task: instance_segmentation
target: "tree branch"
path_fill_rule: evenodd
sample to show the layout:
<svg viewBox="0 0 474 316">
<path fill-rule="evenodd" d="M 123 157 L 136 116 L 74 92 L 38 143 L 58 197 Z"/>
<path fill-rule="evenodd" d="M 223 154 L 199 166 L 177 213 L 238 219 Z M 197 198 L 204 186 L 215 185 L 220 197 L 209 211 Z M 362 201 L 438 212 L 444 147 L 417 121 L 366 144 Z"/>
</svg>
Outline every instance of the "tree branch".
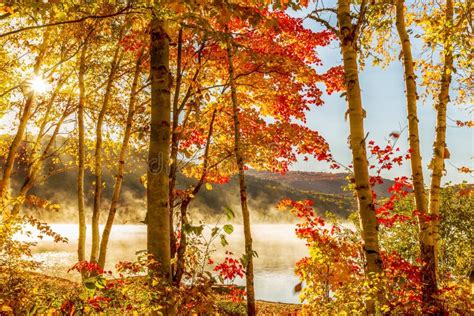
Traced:
<svg viewBox="0 0 474 316">
<path fill-rule="evenodd" d="M 25 27 L 11 31 L 1 34 L 0 33 L 0 38 L 19 33 L 24 31 L 43 28 L 62 25 L 67 24 L 79 23 L 85 21 L 89 19 L 103 19 L 117 16 L 123 14 L 125 14 L 123 13 L 131 7 L 127 6 L 114 13 L 106 15 L 93 15 L 87 16 L 74 20 L 62 21 L 44 24 L 42 25 L 38 25 Z M 128 12 L 127 14 L 130 13 L 134 13 L 132 12 Z"/>
</svg>

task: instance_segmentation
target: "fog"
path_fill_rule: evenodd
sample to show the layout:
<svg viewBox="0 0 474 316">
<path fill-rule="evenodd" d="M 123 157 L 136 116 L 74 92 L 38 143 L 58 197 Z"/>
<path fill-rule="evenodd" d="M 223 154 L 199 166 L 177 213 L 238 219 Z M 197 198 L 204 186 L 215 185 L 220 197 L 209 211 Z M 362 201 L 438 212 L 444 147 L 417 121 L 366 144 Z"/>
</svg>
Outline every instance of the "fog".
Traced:
<svg viewBox="0 0 474 316">
<path fill-rule="evenodd" d="M 307 255 L 307 251 L 304 242 L 298 239 L 294 232 L 295 226 L 291 224 L 253 224 L 252 228 L 254 249 L 258 254 L 258 258 L 255 258 L 255 286 L 257 299 L 294 303 L 298 303 L 298 295 L 293 293 L 294 284 L 298 283 L 298 279 L 294 274 L 294 265 L 298 260 Z M 80 276 L 76 273 L 67 271 L 77 260 L 77 245 L 78 227 L 74 224 L 52 224 L 51 226 L 54 231 L 69 239 L 67 244 L 56 244 L 51 238 L 46 237 L 33 248 L 34 259 L 44 261 L 41 270 L 45 273 L 77 281 Z M 136 258 L 136 252 L 146 249 L 146 226 L 142 224 L 135 225 L 114 225 L 109 243 L 106 269 L 113 269 L 114 263 L 126 260 L 131 261 Z M 234 225 L 234 232 L 227 237 L 229 245 L 224 248 L 220 243 L 219 237 L 213 245 L 214 252 L 211 257 L 217 262 L 223 261 L 226 249 L 232 252 L 239 258 L 244 248 L 243 229 L 242 225 Z M 16 236 L 24 240 L 38 241 L 33 237 Z M 90 250 L 90 225 L 88 231 L 87 250 Z M 238 279 L 236 284 L 244 284 L 246 280 Z M 204 235 L 209 235 L 210 227 L 204 230 Z"/>
</svg>

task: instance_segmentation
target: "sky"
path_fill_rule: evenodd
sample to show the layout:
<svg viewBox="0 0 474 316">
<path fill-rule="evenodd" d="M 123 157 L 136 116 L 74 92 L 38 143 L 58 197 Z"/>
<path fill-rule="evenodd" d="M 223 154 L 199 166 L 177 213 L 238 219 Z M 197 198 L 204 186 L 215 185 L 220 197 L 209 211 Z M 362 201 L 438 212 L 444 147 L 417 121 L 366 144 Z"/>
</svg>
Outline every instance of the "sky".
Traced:
<svg viewBox="0 0 474 316">
<path fill-rule="evenodd" d="M 376 144 L 385 145 L 391 132 L 398 131 L 407 125 L 406 101 L 404 92 L 403 67 L 398 59 L 385 68 L 372 67 L 369 62 L 360 74 L 360 82 L 362 93 L 363 105 L 367 114 L 365 121 L 365 132 L 369 134 L 366 140 L 374 140 Z M 344 114 L 347 108 L 346 99 L 340 97 L 340 92 L 329 96 L 325 94 L 323 98 L 325 102 L 324 106 L 312 108 L 309 112 L 307 118 L 309 127 L 319 132 L 329 144 L 332 154 L 336 160 L 346 165 L 351 164 L 351 152 L 347 144 L 349 125 L 344 119 Z M 446 162 L 446 175 L 443 182 L 459 183 L 463 181 L 474 182 L 474 175 L 458 173 L 455 167 L 467 166 L 474 170 L 474 134 L 472 128 L 462 128 L 456 127 L 454 122 L 448 120 L 447 137 L 447 143 L 451 156 Z M 436 112 L 431 101 L 422 103 L 421 98 L 418 104 L 418 110 L 421 152 L 423 159 L 425 183 L 429 183 L 429 177 L 431 173 L 427 166 L 432 156 L 432 147 L 435 134 L 436 118 Z M 326 68 L 342 64 L 339 45 L 336 42 L 317 51 Z M 300 160 L 292 166 L 291 170 L 313 171 L 329 171 L 328 165 L 311 159 L 307 161 Z M 448 117 L 453 119 L 468 120 L 473 120 L 472 114 L 460 107 L 448 105 Z M 411 171 L 408 161 L 404 165 L 383 173 L 383 177 L 392 178 L 404 175 L 409 176 Z M 397 143 L 403 153 L 409 148 L 407 139 L 408 135 L 406 129 Z M 306 20 L 305 26 L 314 30 L 322 29 L 314 22 Z"/>
</svg>

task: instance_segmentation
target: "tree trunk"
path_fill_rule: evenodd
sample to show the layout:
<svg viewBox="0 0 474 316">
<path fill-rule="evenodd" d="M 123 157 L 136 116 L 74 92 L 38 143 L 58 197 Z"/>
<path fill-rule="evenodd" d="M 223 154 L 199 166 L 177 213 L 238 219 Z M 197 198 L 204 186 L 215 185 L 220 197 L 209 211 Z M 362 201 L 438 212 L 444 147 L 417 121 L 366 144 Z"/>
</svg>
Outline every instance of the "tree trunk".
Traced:
<svg viewBox="0 0 474 316">
<path fill-rule="evenodd" d="M 182 277 L 185 271 L 185 254 L 187 246 L 187 236 L 186 230 L 189 223 L 187 216 L 188 207 L 191 201 L 191 197 L 186 197 L 181 203 L 180 207 L 181 229 L 181 233 L 179 242 L 179 246 L 176 253 L 177 260 L 176 261 L 176 271 L 173 280 L 176 285 L 180 284 Z"/>
<path fill-rule="evenodd" d="M 55 129 L 46 147 L 40 156 L 39 152 L 47 124 L 50 120 L 50 114 L 55 100 L 67 78 L 63 80 L 60 78 L 46 107 L 46 111 L 42 121 L 35 141 L 31 151 L 31 157 L 28 163 L 27 172 L 27 176 L 16 198 L 12 211 L 12 215 L 18 215 L 24 203 L 27 194 L 34 185 L 35 179 L 44 159 L 43 157 L 46 155 L 52 146 L 62 124 L 66 117 L 71 113 L 66 111 L 61 117 L 57 124 Z"/>
<path fill-rule="evenodd" d="M 350 11 L 350 0 L 339 0 L 337 13 L 339 26 L 339 32 L 345 77 L 345 81 L 348 104 L 348 108 L 347 112 L 350 126 L 350 145 L 352 152 L 355 183 L 355 188 L 357 196 L 361 231 L 366 262 L 366 270 L 368 275 L 380 273 L 382 268 L 378 235 L 378 223 L 375 211 L 375 207 L 371 190 L 370 183 L 366 150 L 364 126 L 365 111 L 362 105 L 360 86 L 358 74 L 356 39 Z M 370 315 L 375 313 L 375 302 L 371 300 L 367 302 L 367 311 Z"/>
<path fill-rule="evenodd" d="M 20 117 L 20 120 L 17 132 L 9 148 L 5 164 L 3 168 L 3 173 L 2 178 L 0 181 L 0 209 L 2 212 L 7 209 L 10 192 L 11 182 L 11 178 L 17 153 L 24 136 L 25 130 L 33 108 L 36 95 L 35 91 L 32 90 L 28 92 L 24 107 Z M 45 31 L 43 39 L 39 49 L 39 53 L 36 59 L 33 71 L 33 75 L 38 75 L 44 58 L 46 53 L 49 39 L 49 32 Z"/>
<path fill-rule="evenodd" d="M 434 218 L 432 222 L 432 228 L 435 258 L 436 273 L 437 272 L 438 262 L 438 249 L 440 217 L 440 205 L 441 199 L 440 192 L 442 175 L 445 168 L 444 162 L 446 150 L 446 117 L 447 107 L 449 100 L 449 92 L 451 80 L 451 75 L 453 67 L 453 47 L 450 37 L 452 33 L 448 31 L 445 38 L 444 47 L 444 66 L 441 81 L 441 85 L 436 106 L 437 114 L 436 138 L 433 147 L 433 155 L 431 163 L 432 172 L 431 177 L 431 183 L 429 199 L 429 214 Z M 446 5 L 446 18 L 448 23 L 447 28 L 451 28 L 453 24 L 453 5 L 452 0 L 447 0 Z"/>
<path fill-rule="evenodd" d="M 180 207 L 181 223 L 181 236 L 179 246 L 177 250 L 176 271 L 173 279 L 174 279 L 175 284 L 179 285 L 181 281 L 183 275 L 185 271 L 185 255 L 187 244 L 186 228 L 189 222 L 187 216 L 187 212 L 189 205 L 194 197 L 198 194 L 203 184 L 205 183 L 209 168 L 209 152 L 213 130 L 214 123 L 217 111 L 218 110 L 214 109 L 211 119 L 208 132 L 203 159 L 203 170 L 200 179 L 194 188 L 190 195 L 187 196 L 182 202 Z"/>
<path fill-rule="evenodd" d="M 169 189 L 169 175 L 168 171 L 169 163 L 170 131 L 170 109 L 171 105 L 170 90 L 172 83 L 169 67 L 169 45 L 170 39 L 167 33 L 165 22 L 154 15 L 151 22 L 151 35 L 150 52 L 151 62 L 150 67 L 151 89 L 151 129 L 148 161 L 147 184 L 147 250 L 160 264 L 161 271 L 171 282 L 170 250 Z"/>
<path fill-rule="evenodd" d="M 43 139 L 48 122 L 50 122 L 50 113 L 53 108 L 53 104 L 61 89 L 63 85 L 67 80 L 69 75 L 65 78 L 59 78 L 58 83 L 55 88 L 51 97 L 47 104 L 46 111 L 37 134 L 36 140 L 33 146 L 31 156 L 33 161 L 37 157 L 37 153 L 38 153 L 41 146 L 41 142 Z"/>
<path fill-rule="evenodd" d="M 107 247 L 115 216 L 120 195 L 124 175 L 126 155 L 132 130 L 133 120 L 135 109 L 137 90 L 141 68 L 142 57 L 139 57 L 136 63 L 135 70 L 130 95 L 128 111 L 127 115 L 126 126 L 118 159 L 119 159 L 118 164 L 117 175 L 115 181 L 112 199 L 106 223 L 102 235 L 100 243 L 100 247 L 98 263 L 103 269 L 106 261 Z"/>
<path fill-rule="evenodd" d="M 412 57 L 410 40 L 406 28 L 404 17 L 404 0 L 396 0 L 396 25 L 401 44 L 404 67 L 404 73 L 406 88 L 407 109 L 408 115 L 409 141 L 411 152 L 411 165 L 415 199 L 416 210 L 423 215 L 427 215 L 427 202 L 425 192 L 422 165 L 422 160 L 420 151 L 417 110 L 417 96 L 415 75 L 413 66 L 414 62 Z M 434 248 L 431 230 L 431 224 L 421 217 L 419 218 L 421 259 L 423 263 L 422 270 L 422 283 L 423 301 L 426 308 L 434 303 L 433 295 L 437 289 L 437 285 L 434 260 Z"/>
<path fill-rule="evenodd" d="M 21 188 L 16 198 L 15 204 L 12 210 L 12 215 L 18 215 L 24 203 L 26 197 L 28 193 L 35 184 L 38 173 L 41 169 L 43 161 L 45 160 L 49 153 L 64 121 L 71 113 L 66 110 L 57 123 L 55 128 L 47 144 L 41 154 L 33 154 L 32 160 L 28 166 L 27 175 Z M 39 135 L 38 138 L 42 138 Z"/>
<path fill-rule="evenodd" d="M 245 266 L 246 278 L 247 304 L 247 315 L 256 315 L 254 283 L 253 259 L 254 253 L 252 247 L 252 242 L 250 220 L 250 215 L 247 203 L 247 191 L 245 178 L 244 165 L 240 142 L 240 125 L 238 115 L 239 109 L 236 86 L 234 79 L 233 52 L 231 43 L 229 38 L 227 46 L 229 69 L 229 81 L 231 89 L 231 94 L 233 111 L 234 131 L 234 152 L 237 162 L 239 173 L 240 196 L 243 220 L 245 243 L 245 248 L 246 268 Z"/>
<path fill-rule="evenodd" d="M 170 250 L 172 259 L 176 253 L 176 241 L 173 222 L 174 210 L 174 192 L 176 184 L 176 177 L 178 161 L 177 160 L 179 144 L 179 132 L 177 131 L 179 118 L 178 104 L 181 85 L 182 77 L 181 65 L 182 63 L 182 55 L 183 29 L 180 27 L 178 36 L 177 59 L 177 65 L 176 76 L 177 76 L 173 101 L 172 127 L 170 163 L 169 183 L 170 183 L 169 193 L 170 215 Z"/>
<path fill-rule="evenodd" d="M 84 178 L 85 168 L 85 141 L 84 111 L 86 94 L 84 78 L 86 70 L 85 66 L 87 49 L 87 37 L 81 50 L 79 70 L 78 78 L 79 90 L 78 115 L 78 166 L 77 187 L 78 209 L 79 232 L 78 241 L 78 261 L 84 261 L 85 259 L 86 226 L 85 205 Z"/>
<path fill-rule="evenodd" d="M 101 207 L 102 181 L 102 172 L 103 174 L 102 165 L 102 128 L 106 112 L 107 112 L 110 99 L 112 92 L 112 86 L 119 63 L 121 47 L 120 40 L 122 36 L 123 28 L 122 26 L 118 40 L 119 43 L 117 44 L 111 64 L 111 68 L 107 82 L 105 93 L 101 109 L 97 121 L 96 132 L 95 161 L 94 172 L 95 170 L 95 178 L 94 199 L 92 219 L 92 241 L 90 261 L 92 262 L 96 262 L 99 254 L 100 232 L 99 227 Z"/>
</svg>

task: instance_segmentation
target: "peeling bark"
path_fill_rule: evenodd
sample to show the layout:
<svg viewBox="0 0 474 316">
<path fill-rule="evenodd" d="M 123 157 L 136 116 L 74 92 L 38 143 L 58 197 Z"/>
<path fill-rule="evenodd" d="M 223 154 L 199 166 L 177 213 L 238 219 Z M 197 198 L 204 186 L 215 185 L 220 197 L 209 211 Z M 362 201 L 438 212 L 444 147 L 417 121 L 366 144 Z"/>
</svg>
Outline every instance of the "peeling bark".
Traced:
<svg viewBox="0 0 474 316">
<path fill-rule="evenodd" d="M 350 0 L 339 0 L 338 5 L 337 13 L 339 25 L 339 32 L 345 77 L 345 81 L 348 106 L 348 114 L 350 130 L 350 145 L 352 152 L 355 186 L 357 197 L 361 231 L 366 262 L 366 271 L 369 276 L 375 274 L 382 272 L 382 263 L 378 235 L 378 223 L 375 211 L 375 207 L 371 190 L 369 177 L 365 138 L 364 123 L 365 113 L 362 104 L 360 85 L 358 75 L 357 53 L 355 33 L 351 17 Z M 368 314 L 375 314 L 375 302 L 371 300 L 366 303 L 366 307 Z"/>
<path fill-rule="evenodd" d="M 396 0 L 396 25 L 401 44 L 404 69 L 404 76 L 406 88 L 406 94 L 408 118 L 409 140 L 411 155 L 411 166 L 416 210 L 423 214 L 427 214 L 427 201 L 425 192 L 420 145 L 418 124 L 417 105 L 416 76 L 414 70 L 414 62 L 411 50 L 411 43 L 406 28 L 404 14 L 404 0 Z M 433 296 L 437 289 L 437 283 L 435 270 L 434 247 L 431 228 L 431 224 L 422 218 L 419 218 L 420 238 L 420 254 L 423 264 L 422 269 L 422 289 L 424 306 L 427 307 L 436 304 Z"/>
<path fill-rule="evenodd" d="M 147 183 L 147 250 L 160 264 L 161 271 L 171 282 L 170 247 L 170 224 L 169 215 L 170 211 L 169 200 L 169 174 L 168 170 L 169 164 L 170 130 L 170 110 L 171 106 L 170 89 L 172 85 L 169 64 L 169 45 L 170 39 L 167 33 L 166 23 L 154 15 L 151 22 L 151 44 L 150 48 L 151 62 L 150 66 L 151 88 L 151 129 L 148 162 Z"/>
<path fill-rule="evenodd" d="M 450 33 L 448 32 L 445 39 L 444 48 L 444 65 L 441 80 L 441 85 L 436 106 L 437 113 L 436 128 L 436 135 L 433 147 L 433 155 L 431 164 L 432 168 L 430 192 L 429 197 L 429 206 L 428 204 L 429 213 L 434 219 L 432 223 L 432 228 L 435 257 L 435 266 L 437 271 L 438 261 L 438 243 L 440 236 L 439 230 L 440 222 L 440 208 L 441 198 L 440 194 L 441 188 L 441 181 L 445 167 L 444 163 L 446 147 L 446 120 L 447 106 L 449 102 L 449 92 L 453 67 L 453 48 L 451 40 L 449 39 Z M 453 23 L 453 5 L 452 0 L 447 0 L 446 5 L 446 17 L 449 24 L 447 27 L 452 27 Z"/>
</svg>

